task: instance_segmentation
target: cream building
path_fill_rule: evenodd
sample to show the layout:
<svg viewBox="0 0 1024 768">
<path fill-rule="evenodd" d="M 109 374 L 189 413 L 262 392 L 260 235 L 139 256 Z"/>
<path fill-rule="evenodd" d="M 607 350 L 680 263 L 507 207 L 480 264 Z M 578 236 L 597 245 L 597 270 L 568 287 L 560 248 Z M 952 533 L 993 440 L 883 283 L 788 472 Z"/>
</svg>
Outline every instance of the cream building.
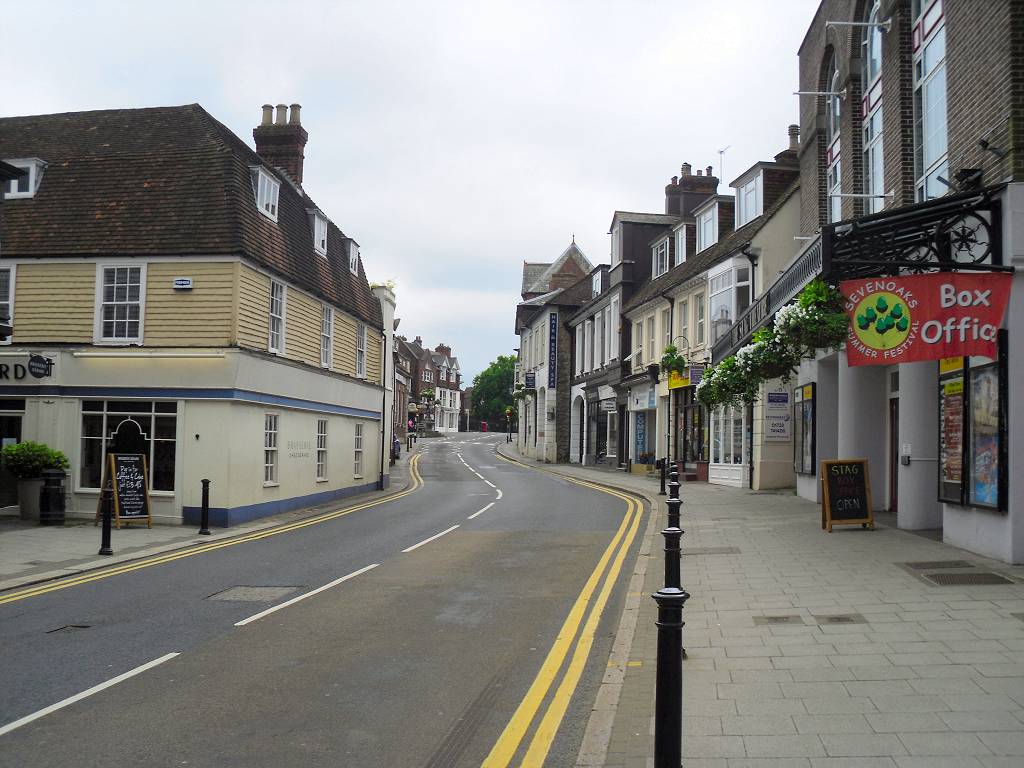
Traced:
<svg viewBox="0 0 1024 768">
<path fill-rule="evenodd" d="M 96 509 L 105 455 L 116 448 L 146 455 L 155 521 L 170 523 L 197 520 L 202 478 L 211 480 L 211 524 L 228 525 L 388 485 L 386 446 L 390 445 L 392 394 L 394 293 L 368 286 L 357 245 L 302 190 L 302 148 L 306 140 L 297 105 L 264 109 L 263 122 L 255 131 L 256 153 L 197 105 L 178 107 L 0 119 L 0 143 L 8 163 L 34 168 L 29 194 L 9 196 L 3 208 L 1 266 L 14 325 L 13 339 L 0 349 L 0 408 L 5 441 L 36 440 L 62 450 L 71 461 L 66 498 L 70 514 L 93 515 Z M 27 361 L 34 357 L 51 361 L 48 376 L 29 375 Z"/>
</svg>

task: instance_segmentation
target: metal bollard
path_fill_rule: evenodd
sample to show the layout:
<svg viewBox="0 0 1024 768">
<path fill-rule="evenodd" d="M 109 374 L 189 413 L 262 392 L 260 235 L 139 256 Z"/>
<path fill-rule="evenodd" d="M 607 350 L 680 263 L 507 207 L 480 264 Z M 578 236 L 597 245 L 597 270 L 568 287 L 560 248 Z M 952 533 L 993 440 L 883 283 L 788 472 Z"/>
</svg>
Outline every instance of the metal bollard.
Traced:
<svg viewBox="0 0 1024 768">
<path fill-rule="evenodd" d="M 201 527 L 198 533 L 201 535 L 211 535 L 209 528 L 209 493 L 210 479 L 201 479 L 202 487 Z"/>
<path fill-rule="evenodd" d="M 101 493 L 102 521 L 101 546 L 98 555 L 114 555 L 111 545 L 111 528 L 112 506 L 112 489 L 103 489 Z"/>
<path fill-rule="evenodd" d="M 661 532 L 665 539 L 665 586 L 652 595 L 658 606 L 658 616 L 656 623 L 658 630 L 656 675 L 655 749 L 654 768 L 679 768 L 681 763 L 682 743 L 682 659 L 686 657 L 682 644 L 682 609 L 690 595 L 680 585 L 680 540 L 683 532 L 679 527 L 680 518 L 679 509 L 682 502 L 679 496 L 678 470 L 673 466 L 669 487 L 671 495 L 666 503 L 668 511 L 668 526 Z"/>
</svg>

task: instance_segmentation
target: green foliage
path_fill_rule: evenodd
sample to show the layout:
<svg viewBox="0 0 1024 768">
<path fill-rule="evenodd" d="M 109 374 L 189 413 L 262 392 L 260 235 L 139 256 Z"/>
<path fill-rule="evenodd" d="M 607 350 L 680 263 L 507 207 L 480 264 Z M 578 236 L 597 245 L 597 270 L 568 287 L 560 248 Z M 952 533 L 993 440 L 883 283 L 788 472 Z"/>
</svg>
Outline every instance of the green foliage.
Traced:
<svg viewBox="0 0 1024 768">
<path fill-rule="evenodd" d="M 482 372 L 476 376 L 473 383 L 472 404 L 475 416 L 492 424 L 500 424 L 505 417 L 506 409 L 511 407 L 512 401 L 526 395 L 512 395 L 516 358 L 512 355 L 501 355 Z"/>
<path fill-rule="evenodd" d="M 801 291 L 795 303 L 782 308 L 778 313 L 775 320 L 776 333 L 784 345 L 797 351 L 803 356 L 814 358 L 818 349 L 832 349 L 840 347 L 848 335 L 849 322 L 843 307 L 843 298 L 836 288 L 819 278 L 812 281 Z M 877 302 L 875 307 L 870 307 L 856 320 L 860 328 L 865 329 L 878 320 L 880 308 Z M 888 311 L 888 304 L 882 300 L 882 306 Z"/>
<path fill-rule="evenodd" d="M 665 347 L 660 363 L 661 371 L 665 373 L 672 372 L 680 374 L 685 372 L 687 365 L 687 361 L 675 345 L 670 344 Z"/>
<path fill-rule="evenodd" d="M 69 465 L 67 458 L 62 452 L 50 448 L 44 444 L 28 441 L 6 446 L 0 451 L 0 465 L 19 479 L 41 478 L 43 470 L 52 469 L 67 469 Z"/>
</svg>

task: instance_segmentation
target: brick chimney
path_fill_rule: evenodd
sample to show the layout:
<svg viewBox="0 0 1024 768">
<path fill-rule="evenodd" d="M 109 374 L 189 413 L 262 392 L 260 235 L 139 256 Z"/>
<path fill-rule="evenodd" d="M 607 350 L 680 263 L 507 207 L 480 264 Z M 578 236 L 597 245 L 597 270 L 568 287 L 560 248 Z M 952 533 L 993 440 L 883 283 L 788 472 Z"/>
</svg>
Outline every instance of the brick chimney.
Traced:
<svg viewBox="0 0 1024 768">
<path fill-rule="evenodd" d="M 708 174 L 704 176 L 700 168 L 693 176 L 691 164 L 683 163 L 678 184 L 680 192 L 679 214 L 685 217 L 692 215 L 692 211 L 710 196 L 717 194 L 719 180 L 710 173 L 712 169 L 708 166 Z"/>
<path fill-rule="evenodd" d="M 679 177 L 673 176 L 670 182 L 665 188 L 665 213 L 673 215 L 681 215 L 681 195 L 682 191 L 679 185 Z"/>
<path fill-rule="evenodd" d="M 449 358 L 451 357 L 451 350 L 450 346 L 443 344 L 438 344 L 435 350 L 436 354 L 442 355 Z"/>
<path fill-rule="evenodd" d="M 421 336 L 417 335 L 414 340 L 414 343 L 420 346 L 422 346 L 422 340 Z"/>
<path fill-rule="evenodd" d="M 278 104 L 276 108 L 276 120 L 273 115 L 274 109 L 273 105 L 265 104 L 262 108 L 262 121 L 252 132 L 258 154 L 269 164 L 283 171 L 297 184 L 301 185 L 303 176 L 304 148 L 308 139 L 308 134 L 302 127 L 300 121 L 300 105 L 292 104 L 289 109 L 285 104 Z"/>
</svg>

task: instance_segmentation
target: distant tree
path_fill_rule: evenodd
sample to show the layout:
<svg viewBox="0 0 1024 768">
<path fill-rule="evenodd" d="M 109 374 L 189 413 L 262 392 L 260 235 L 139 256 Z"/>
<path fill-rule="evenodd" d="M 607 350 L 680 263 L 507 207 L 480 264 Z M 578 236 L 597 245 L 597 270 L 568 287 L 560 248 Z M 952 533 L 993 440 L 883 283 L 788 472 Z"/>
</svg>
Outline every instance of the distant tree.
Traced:
<svg viewBox="0 0 1024 768">
<path fill-rule="evenodd" d="M 501 355 L 481 373 L 476 376 L 473 383 L 472 404 L 475 414 L 480 420 L 487 421 L 494 427 L 504 424 L 505 409 L 513 404 L 512 393 L 516 358 L 512 355 Z"/>
</svg>

